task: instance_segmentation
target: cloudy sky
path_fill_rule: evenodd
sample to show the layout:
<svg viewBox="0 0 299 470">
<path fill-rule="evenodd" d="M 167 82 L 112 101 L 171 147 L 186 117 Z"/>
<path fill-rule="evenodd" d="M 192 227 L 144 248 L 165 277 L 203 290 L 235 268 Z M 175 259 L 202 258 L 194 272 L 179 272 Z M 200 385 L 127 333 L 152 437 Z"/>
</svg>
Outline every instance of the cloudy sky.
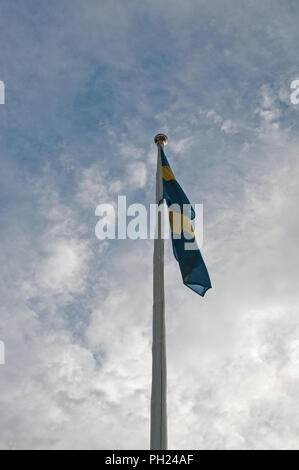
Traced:
<svg viewBox="0 0 299 470">
<path fill-rule="evenodd" d="M 299 78 L 298 51 L 299 6 L 297 1 L 189 0 L 51 0 L 2 0 L 0 8 L 0 78 L 6 85 L 6 104 L 0 105 L 1 179 L 1 265 L 0 340 L 6 344 L 6 364 L 0 366 L 0 449 L 148 449 L 151 372 L 152 264 L 152 240 L 98 240 L 95 236 L 95 207 L 102 203 L 117 203 L 118 194 L 127 195 L 128 202 L 153 203 L 156 151 L 153 138 L 157 132 L 165 132 L 170 139 L 165 151 L 179 180 L 192 202 L 204 204 L 204 243 L 202 251 L 214 287 L 203 299 L 182 285 L 179 269 L 167 241 L 165 267 L 168 370 L 168 405 L 169 447 L 173 449 L 295 449 L 299 447 L 299 291 L 298 238 L 299 106 L 290 103 L 290 82 Z"/>
</svg>

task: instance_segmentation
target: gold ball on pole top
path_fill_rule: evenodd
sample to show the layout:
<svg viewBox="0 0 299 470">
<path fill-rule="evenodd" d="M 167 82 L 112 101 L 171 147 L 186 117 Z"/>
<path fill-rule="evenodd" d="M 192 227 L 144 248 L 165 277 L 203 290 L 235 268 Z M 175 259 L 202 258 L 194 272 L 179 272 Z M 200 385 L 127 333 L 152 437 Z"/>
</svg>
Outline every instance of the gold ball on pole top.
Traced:
<svg viewBox="0 0 299 470">
<path fill-rule="evenodd" d="M 160 143 L 163 146 L 167 145 L 168 139 L 168 137 L 164 134 L 160 133 L 156 135 L 154 139 L 155 144 L 159 145 Z"/>
</svg>

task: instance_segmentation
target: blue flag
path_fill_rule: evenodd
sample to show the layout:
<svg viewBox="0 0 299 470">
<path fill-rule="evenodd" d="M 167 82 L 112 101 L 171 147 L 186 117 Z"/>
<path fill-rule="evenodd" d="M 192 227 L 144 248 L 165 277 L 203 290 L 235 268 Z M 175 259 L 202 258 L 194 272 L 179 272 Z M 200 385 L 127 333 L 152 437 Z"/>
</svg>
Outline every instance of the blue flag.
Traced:
<svg viewBox="0 0 299 470">
<path fill-rule="evenodd" d="M 172 243 L 174 255 L 179 264 L 183 281 L 184 284 L 202 296 L 204 296 L 207 290 L 212 288 L 208 272 L 195 239 L 195 236 L 191 220 L 195 218 L 195 212 L 191 205 L 189 200 L 174 176 L 167 159 L 161 147 L 162 172 L 163 184 L 163 196 L 169 208 L 169 217 L 171 232 Z M 189 207 L 189 214 L 185 214 L 186 207 Z M 192 249 L 187 249 L 191 247 L 192 245 Z"/>
</svg>

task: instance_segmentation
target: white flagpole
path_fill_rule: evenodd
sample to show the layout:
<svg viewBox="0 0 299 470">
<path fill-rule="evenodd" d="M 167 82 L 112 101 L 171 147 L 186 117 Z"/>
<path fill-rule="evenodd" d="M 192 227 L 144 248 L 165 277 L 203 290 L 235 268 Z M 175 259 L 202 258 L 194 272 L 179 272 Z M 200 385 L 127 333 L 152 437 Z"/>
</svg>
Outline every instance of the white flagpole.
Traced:
<svg viewBox="0 0 299 470">
<path fill-rule="evenodd" d="M 152 379 L 151 402 L 151 427 L 150 446 L 151 450 L 167 450 L 167 399 L 166 394 L 167 390 L 166 359 L 165 322 L 164 281 L 164 251 L 163 228 L 163 209 L 161 206 L 157 216 L 157 237 L 154 241 L 153 278 L 153 333 L 152 356 Z M 161 148 L 167 144 L 167 136 L 163 134 L 159 134 L 154 137 L 158 150 L 157 162 L 156 185 L 156 203 L 158 206 L 163 205 L 163 187 L 162 176 L 161 153 Z"/>
</svg>

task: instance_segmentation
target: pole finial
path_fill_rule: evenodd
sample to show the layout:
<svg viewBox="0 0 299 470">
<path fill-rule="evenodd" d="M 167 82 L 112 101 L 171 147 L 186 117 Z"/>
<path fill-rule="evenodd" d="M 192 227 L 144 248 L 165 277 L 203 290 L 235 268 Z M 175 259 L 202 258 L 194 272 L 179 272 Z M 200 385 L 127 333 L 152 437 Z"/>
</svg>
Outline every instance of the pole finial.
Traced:
<svg viewBox="0 0 299 470">
<path fill-rule="evenodd" d="M 156 135 L 154 139 L 155 143 L 155 144 L 159 145 L 160 144 L 163 146 L 167 145 L 168 139 L 168 137 L 164 134 L 160 133 Z"/>
</svg>

